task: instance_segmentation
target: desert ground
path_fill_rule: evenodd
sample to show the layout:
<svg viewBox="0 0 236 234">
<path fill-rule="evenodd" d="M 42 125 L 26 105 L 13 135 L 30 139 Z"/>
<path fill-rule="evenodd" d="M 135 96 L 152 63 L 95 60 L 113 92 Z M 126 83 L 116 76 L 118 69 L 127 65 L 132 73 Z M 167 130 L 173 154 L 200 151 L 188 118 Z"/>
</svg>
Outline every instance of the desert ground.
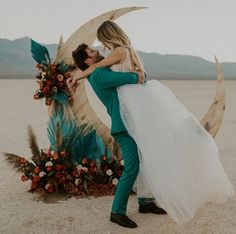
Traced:
<svg viewBox="0 0 236 234">
<path fill-rule="evenodd" d="M 124 228 L 110 222 L 109 217 L 111 205 L 113 197 L 109 196 L 96 198 L 91 197 L 85 198 L 75 198 L 55 197 L 44 201 L 34 194 L 28 192 L 29 184 L 20 181 L 20 175 L 15 173 L 7 164 L 1 155 L 0 160 L 0 234 L 43 233 L 66 233 L 70 234 L 77 233 L 84 234 L 88 233 L 93 234 L 138 233 L 142 234 L 175 233 L 183 234 L 188 233 L 194 234 L 205 233 L 236 233 L 236 197 L 229 200 L 224 204 L 209 203 L 199 209 L 197 213 L 193 219 L 187 223 L 181 226 L 177 225 L 168 215 L 140 214 L 137 211 L 137 204 L 135 194 L 130 197 L 128 208 L 128 216 L 138 223 L 138 228 L 132 230 Z M 31 124 L 37 136 L 40 148 L 47 148 L 49 144 L 47 138 L 46 128 L 48 119 L 46 108 L 43 101 L 35 101 L 32 97 L 37 86 L 35 80 L 14 80 L 0 79 L 0 151 L 13 153 L 27 157 L 30 157 L 30 151 L 28 147 L 27 136 L 27 126 Z M 221 127 L 215 139 L 220 151 L 220 159 L 235 189 L 236 187 L 236 144 L 235 140 L 236 134 L 236 81 L 226 81 L 226 107 L 224 119 Z M 216 81 L 197 81 L 177 80 L 173 81 L 167 80 L 162 82 L 171 89 L 179 100 L 200 120 L 208 110 L 214 95 L 216 87 Z"/>
</svg>

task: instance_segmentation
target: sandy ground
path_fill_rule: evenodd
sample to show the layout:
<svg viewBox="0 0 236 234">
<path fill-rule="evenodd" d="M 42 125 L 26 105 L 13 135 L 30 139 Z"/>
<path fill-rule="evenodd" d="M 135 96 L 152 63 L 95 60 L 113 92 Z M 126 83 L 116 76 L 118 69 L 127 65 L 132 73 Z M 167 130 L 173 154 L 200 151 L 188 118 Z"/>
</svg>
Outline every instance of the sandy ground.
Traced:
<svg viewBox="0 0 236 234">
<path fill-rule="evenodd" d="M 150 214 L 139 214 L 137 211 L 136 197 L 134 195 L 129 199 L 128 215 L 138 223 L 138 228 L 132 230 L 123 228 L 109 221 L 109 217 L 110 209 L 113 197 L 87 198 L 73 198 L 67 199 L 60 197 L 52 199 L 47 202 L 38 199 L 37 195 L 27 192 L 29 185 L 20 181 L 20 176 L 13 171 L 0 156 L 0 233 L 6 234 L 23 233 L 98 233 L 104 234 L 113 233 L 140 233 L 144 234 L 159 233 L 236 233 L 236 197 L 223 204 L 207 204 L 198 211 L 194 219 L 182 226 L 178 226 L 168 215 L 162 216 Z M 40 101 L 34 101 L 32 97 L 36 84 L 31 80 L 0 80 L 0 120 L 1 124 L 0 133 L 0 151 L 10 152 L 29 157 L 30 153 L 27 143 L 27 125 L 31 124 L 37 135 L 40 148 L 47 148 L 48 144 L 46 132 L 47 115 L 44 103 Z M 220 150 L 222 163 L 231 181 L 236 189 L 236 145 L 235 141 L 236 131 L 236 81 L 226 81 L 226 109 L 223 123 L 217 135 L 216 140 Z M 173 90 L 175 94 L 185 106 L 200 120 L 206 112 L 214 95 L 216 86 L 216 82 L 212 81 L 161 81 Z"/>
</svg>

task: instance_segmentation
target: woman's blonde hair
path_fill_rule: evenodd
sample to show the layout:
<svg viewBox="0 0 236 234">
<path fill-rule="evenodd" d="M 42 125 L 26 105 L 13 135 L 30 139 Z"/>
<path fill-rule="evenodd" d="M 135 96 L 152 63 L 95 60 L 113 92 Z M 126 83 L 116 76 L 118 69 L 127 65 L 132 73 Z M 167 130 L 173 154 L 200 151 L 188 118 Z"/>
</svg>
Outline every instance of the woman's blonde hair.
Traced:
<svg viewBox="0 0 236 234">
<path fill-rule="evenodd" d="M 131 56 L 131 60 L 135 66 L 135 70 L 142 69 L 140 70 L 144 71 L 144 69 L 139 57 L 137 53 L 133 48 L 130 43 L 130 41 L 127 35 L 126 34 L 115 22 L 111 21 L 104 21 L 100 26 L 97 31 L 97 36 L 98 40 L 104 44 L 104 46 L 109 48 L 108 45 L 112 45 L 114 49 L 115 48 L 121 46 L 127 48 L 129 51 Z"/>
</svg>

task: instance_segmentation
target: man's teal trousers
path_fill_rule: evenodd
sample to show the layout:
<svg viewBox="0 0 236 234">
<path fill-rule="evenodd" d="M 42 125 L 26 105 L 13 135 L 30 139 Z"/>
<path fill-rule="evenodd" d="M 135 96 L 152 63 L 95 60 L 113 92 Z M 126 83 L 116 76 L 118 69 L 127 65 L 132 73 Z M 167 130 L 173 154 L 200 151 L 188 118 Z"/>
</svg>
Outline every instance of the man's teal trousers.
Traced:
<svg viewBox="0 0 236 234">
<path fill-rule="evenodd" d="M 118 183 L 115 195 L 112 206 L 112 212 L 114 213 L 121 214 L 125 214 L 127 209 L 127 205 L 129 196 L 139 171 L 139 158 L 137 148 L 137 146 L 133 138 L 126 132 L 123 132 L 119 133 L 113 134 L 113 136 L 120 146 L 122 152 L 122 156 L 124 161 L 124 168 L 121 176 Z"/>
</svg>

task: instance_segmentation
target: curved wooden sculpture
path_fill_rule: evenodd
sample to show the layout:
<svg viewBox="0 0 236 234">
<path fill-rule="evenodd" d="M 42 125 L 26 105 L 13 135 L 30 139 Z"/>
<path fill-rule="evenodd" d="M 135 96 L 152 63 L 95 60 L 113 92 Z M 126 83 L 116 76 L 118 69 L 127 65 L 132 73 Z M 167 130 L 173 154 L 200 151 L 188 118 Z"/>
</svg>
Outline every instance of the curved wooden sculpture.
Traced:
<svg viewBox="0 0 236 234">
<path fill-rule="evenodd" d="M 201 121 L 202 126 L 214 137 L 215 137 L 219 129 L 222 122 L 224 116 L 225 106 L 225 92 L 224 77 L 222 68 L 218 61 L 216 57 L 215 58 L 217 69 L 217 87 L 215 96 L 213 101 L 208 111 L 205 115 Z"/>
<path fill-rule="evenodd" d="M 97 131 L 97 132 L 103 139 L 107 148 L 112 150 L 113 154 L 120 155 L 119 149 L 114 141 L 113 137 L 110 134 L 110 119 L 104 106 L 98 103 L 100 102 L 94 93 L 89 84 L 86 80 L 81 80 L 76 91 L 73 95 L 73 100 L 72 111 L 78 120 L 79 124 L 88 123 L 92 124 Z M 59 43 L 55 62 L 59 62 L 62 60 L 67 64 L 73 64 L 72 51 L 76 49 L 79 44 L 85 43 L 91 46 L 96 38 L 96 32 L 101 23 L 107 20 L 114 20 L 134 10 L 144 9 L 146 7 L 127 7 L 110 11 L 94 18 L 83 25 L 76 31 L 64 43 L 62 37 L 61 38 Z M 221 67 L 216 58 L 215 57 L 217 68 L 217 79 L 218 85 L 214 99 L 214 100 L 207 113 L 201 121 L 202 125 L 214 138 L 221 124 L 224 114 L 225 102 L 224 76 Z M 78 70 L 71 72 L 74 77 L 79 70 Z M 98 111 L 93 111 L 95 109 L 99 110 L 97 106 L 99 106 L 100 117 L 98 117 Z M 53 108 L 52 104 L 49 108 Z"/>
</svg>

